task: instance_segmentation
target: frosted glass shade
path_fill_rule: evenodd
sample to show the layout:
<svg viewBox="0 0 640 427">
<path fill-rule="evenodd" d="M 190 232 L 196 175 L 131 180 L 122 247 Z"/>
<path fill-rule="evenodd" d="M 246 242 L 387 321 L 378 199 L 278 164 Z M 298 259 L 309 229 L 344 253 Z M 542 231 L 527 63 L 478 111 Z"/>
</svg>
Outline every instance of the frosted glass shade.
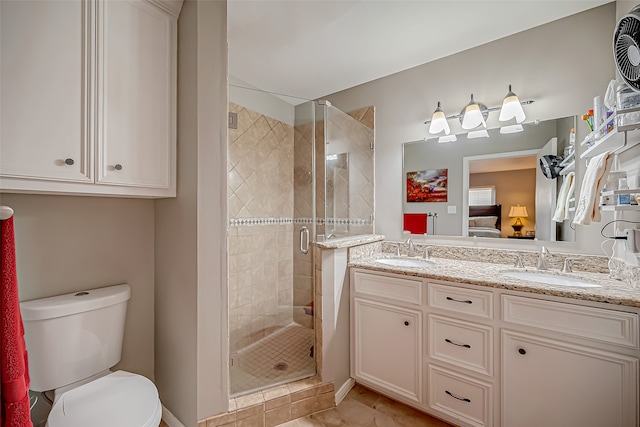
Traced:
<svg viewBox="0 0 640 427">
<path fill-rule="evenodd" d="M 450 135 L 448 136 L 442 136 L 438 138 L 438 143 L 442 143 L 453 142 L 457 141 L 457 139 L 456 135 Z"/>
<path fill-rule="evenodd" d="M 429 134 L 437 134 L 444 131 L 445 134 L 448 135 L 450 134 L 450 128 L 447 120 L 445 115 L 440 106 L 440 102 L 438 102 L 437 108 L 434 112 L 431 119 L 429 130 Z"/>
<path fill-rule="evenodd" d="M 489 136 L 488 132 L 485 128 L 481 130 L 468 132 L 467 137 L 469 139 L 484 138 L 488 138 Z"/>
<path fill-rule="evenodd" d="M 466 130 L 473 129 L 481 125 L 486 128 L 486 125 L 483 114 L 479 105 L 474 100 L 471 94 L 471 100 L 469 104 L 465 107 L 461 123 L 461 127 Z"/>
<path fill-rule="evenodd" d="M 508 216 L 511 217 L 524 218 L 528 217 L 528 215 L 527 210 L 525 206 L 520 206 L 519 204 L 516 206 L 511 206 Z"/>
<path fill-rule="evenodd" d="M 524 130 L 522 125 L 518 124 L 513 125 L 505 126 L 504 126 L 500 128 L 500 133 L 503 134 L 509 134 L 521 132 Z"/>
<path fill-rule="evenodd" d="M 500 111 L 499 120 L 502 121 L 507 121 L 513 119 L 515 119 L 517 123 L 522 123 L 526 118 L 525 114 L 519 99 L 511 90 L 511 85 L 509 85 L 509 92 L 505 97 Z"/>
</svg>

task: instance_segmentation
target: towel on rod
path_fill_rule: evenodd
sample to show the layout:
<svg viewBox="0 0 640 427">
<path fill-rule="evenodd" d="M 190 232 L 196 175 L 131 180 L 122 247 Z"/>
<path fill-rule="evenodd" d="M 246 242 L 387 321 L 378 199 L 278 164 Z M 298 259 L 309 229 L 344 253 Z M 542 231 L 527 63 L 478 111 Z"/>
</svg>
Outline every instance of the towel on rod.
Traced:
<svg viewBox="0 0 640 427">
<path fill-rule="evenodd" d="M 613 162 L 613 156 L 606 152 L 592 158 L 587 166 L 583 180 L 579 197 L 576 201 L 576 209 L 573 224 L 582 225 L 589 225 L 592 221 L 599 222 L 601 218 L 599 204 L 600 198 L 600 194 L 605 183 Z"/>
<path fill-rule="evenodd" d="M 27 353 L 24 338 L 24 329 L 20 312 L 16 268 L 13 217 L 10 218 L 0 221 L 1 241 L 1 253 L 0 258 L 1 268 L 0 327 L 0 368 L 1 390 L 0 419 L 3 427 L 33 427 L 30 417 L 29 378 Z"/>
<path fill-rule="evenodd" d="M 562 222 L 565 220 L 570 219 L 569 214 L 569 203 L 570 197 L 573 192 L 575 185 L 575 172 L 571 172 L 565 176 L 558 194 L 557 203 L 556 209 L 552 220 L 556 222 Z"/>
</svg>

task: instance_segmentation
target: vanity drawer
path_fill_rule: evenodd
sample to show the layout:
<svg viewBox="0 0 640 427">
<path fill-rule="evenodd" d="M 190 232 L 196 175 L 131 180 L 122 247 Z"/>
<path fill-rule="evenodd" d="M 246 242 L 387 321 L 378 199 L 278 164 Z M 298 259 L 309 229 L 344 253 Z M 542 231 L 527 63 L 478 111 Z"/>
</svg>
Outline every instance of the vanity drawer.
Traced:
<svg viewBox="0 0 640 427">
<path fill-rule="evenodd" d="M 493 317 L 493 293 L 489 291 L 483 291 L 444 285 L 434 284 L 429 283 L 429 307 L 443 309 L 458 313 L 468 314 L 490 319 Z"/>
<path fill-rule="evenodd" d="M 428 405 L 433 409 L 457 418 L 473 426 L 493 426 L 492 407 L 492 385 L 469 379 L 442 368 L 429 364 L 429 390 Z"/>
<path fill-rule="evenodd" d="M 357 271 L 354 275 L 354 290 L 356 294 L 361 294 L 368 295 L 414 304 L 422 304 L 422 292 L 423 284 L 421 280 L 407 279 L 374 274 L 365 273 Z"/>
<path fill-rule="evenodd" d="M 431 314 L 429 318 L 429 349 L 431 357 L 464 368 L 489 376 L 493 376 L 493 328 L 485 326 L 473 324 Z"/>
<path fill-rule="evenodd" d="M 506 295 L 502 295 L 502 306 L 503 320 L 511 323 L 539 328 L 592 340 L 604 342 L 637 349 L 639 344 L 638 314 L 632 313 L 542 300 Z"/>
</svg>

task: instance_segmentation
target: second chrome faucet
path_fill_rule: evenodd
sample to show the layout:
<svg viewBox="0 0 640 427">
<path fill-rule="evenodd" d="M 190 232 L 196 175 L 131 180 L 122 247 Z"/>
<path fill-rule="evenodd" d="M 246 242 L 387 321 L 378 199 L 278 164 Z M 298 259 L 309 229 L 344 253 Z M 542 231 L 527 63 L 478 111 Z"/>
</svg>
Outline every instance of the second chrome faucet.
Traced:
<svg viewBox="0 0 640 427">
<path fill-rule="evenodd" d="M 549 269 L 550 266 L 547 257 L 551 255 L 551 254 L 548 249 L 544 246 L 542 246 L 540 250 L 537 267 L 540 270 L 545 270 Z"/>
</svg>

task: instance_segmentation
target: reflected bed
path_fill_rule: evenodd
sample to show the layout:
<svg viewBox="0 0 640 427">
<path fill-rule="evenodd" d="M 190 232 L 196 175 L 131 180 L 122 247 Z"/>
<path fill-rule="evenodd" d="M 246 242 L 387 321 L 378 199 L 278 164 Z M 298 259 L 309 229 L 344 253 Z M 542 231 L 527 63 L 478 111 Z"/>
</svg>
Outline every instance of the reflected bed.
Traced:
<svg viewBox="0 0 640 427">
<path fill-rule="evenodd" d="M 476 206 L 469 206 L 469 220 L 468 235 L 471 237 L 486 237 L 501 238 L 501 205 L 480 205 Z"/>
</svg>

